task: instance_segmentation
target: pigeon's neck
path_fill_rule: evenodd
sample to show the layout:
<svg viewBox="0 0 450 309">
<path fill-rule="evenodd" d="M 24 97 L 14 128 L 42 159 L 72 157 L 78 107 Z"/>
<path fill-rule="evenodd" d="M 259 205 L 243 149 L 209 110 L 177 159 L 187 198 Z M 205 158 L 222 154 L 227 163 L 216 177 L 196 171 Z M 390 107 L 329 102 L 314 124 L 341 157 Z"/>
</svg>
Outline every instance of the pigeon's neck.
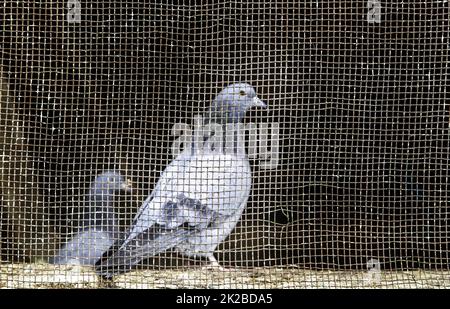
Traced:
<svg viewBox="0 0 450 309">
<path fill-rule="evenodd" d="M 205 124 L 224 124 L 237 123 L 241 123 L 245 115 L 245 111 L 238 111 L 232 110 L 224 112 L 224 111 L 217 112 L 214 108 L 212 108 L 209 110 L 204 114 Z"/>
<path fill-rule="evenodd" d="M 103 230 L 113 232 L 117 229 L 116 218 L 114 209 L 113 205 L 115 196 L 115 192 L 113 189 L 101 188 L 94 187 L 90 189 L 88 198 L 84 212 L 84 217 L 83 224 L 82 228 L 89 227 L 101 228 Z"/>
<path fill-rule="evenodd" d="M 222 118 L 211 117 L 211 113 L 204 117 L 203 123 L 198 127 L 197 127 L 193 136 L 191 148 L 191 155 L 200 154 L 225 154 L 237 156 L 245 156 L 245 135 L 244 137 L 245 129 L 244 124 L 238 121 L 229 122 Z"/>
<path fill-rule="evenodd" d="M 242 122 L 245 116 L 246 109 L 245 105 L 236 103 L 231 100 L 224 99 L 214 100 L 209 108 L 204 115 L 205 122 L 222 124 L 231 123 L 237 123 Z"/>
</svg>

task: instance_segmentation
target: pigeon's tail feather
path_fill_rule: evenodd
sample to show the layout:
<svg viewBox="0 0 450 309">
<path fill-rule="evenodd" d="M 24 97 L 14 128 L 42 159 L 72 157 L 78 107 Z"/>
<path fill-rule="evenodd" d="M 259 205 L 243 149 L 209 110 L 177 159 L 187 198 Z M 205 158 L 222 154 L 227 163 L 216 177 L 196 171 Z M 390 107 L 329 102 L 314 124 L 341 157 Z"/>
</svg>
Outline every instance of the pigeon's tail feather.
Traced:
<svg viewBox="0 0 450 309">
<path fill-rule="evenodd" d="M 148 230 L 145 232 L 138 235 L 134 238 L 126 241 L 124 245 L 116 244 L 112 246 L 109 250 L 105 252 L 101 258 L 96 262 L 95 267 L 97 274 L 106 279 L 110 279 L 114 276 L 129 271 L 144 258 L 151 257 L 174 247 L 178 244 L 185 240 L 190 233 L 190 231 L 182 229 L 178 229 L 174 230 L 171 230 L 153 237 L 154 234 Z"/>
<path fill-rule="evenodd" d="M 129 271 L 140 261 L 141 257 L 132 257 L 128 256 L 127 252 L 118 249 L 113 247 L 106 252 L 105 252 L 104 256 L 98 260 L 95 266 L 95 269 L 98 275 L 105 279 L 110 280 L 115 276 Z"/>
</svg>

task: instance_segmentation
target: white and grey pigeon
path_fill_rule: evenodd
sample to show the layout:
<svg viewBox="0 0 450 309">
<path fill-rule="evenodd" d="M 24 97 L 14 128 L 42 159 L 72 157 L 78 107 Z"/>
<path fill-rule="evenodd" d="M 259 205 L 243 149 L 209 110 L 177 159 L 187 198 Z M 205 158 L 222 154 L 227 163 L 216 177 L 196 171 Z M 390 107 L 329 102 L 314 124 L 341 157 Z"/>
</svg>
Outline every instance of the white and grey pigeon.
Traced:
<svg viewBox="0 0 450 309">
<path fill-rule="evenodd" d="M 220 267 L 213 254 L 216 248 L 231 232 L 239 220 L 249 197 L 251 186 L 251 170 L 245 151 L 220 151 L 224 149 L 205 149 L 206 139 L 201 137 L 201 145 L 194 143 L 167 166 L 151 194 L 144 202 L 137 214 L 125 238 L 110 248 L 96 264 L 96 272 L 104 278 L 109 279 L 118 274 L 129 271 L 144 258 L 154 256 L 170 248 L 174 248 L 183 254 L 192 257 L 204 257 L 209 259 L 211 266 Z M 225 130 L 231 126 L 237 128 L 249 107 L 267 107 L 257 96 L 253 87 L 245 83 L 239 83 L 228 86 L 219 93 L 204 116 L 207 124 L 216 124 Z M 235 133 L 226 132 L 223 136 L 235 135 Z"/>
<path fill-rule="evenodd" d="M 83 216 L 78 224 L 77 233 L 68 243 L 64 244 L 57 254 L 49 262 L 53 264 L 84 265 L 93 265 L 111 245 L 120 238 L 120 232 L 114 208 L 114 199 L 117 192 L 124 191 L 131 191 L 131 186 L 129 181 L 117 171 L 106 171 L 96 177 L 85 197 L 85 203 L 83 211 Z"/>
</svg>

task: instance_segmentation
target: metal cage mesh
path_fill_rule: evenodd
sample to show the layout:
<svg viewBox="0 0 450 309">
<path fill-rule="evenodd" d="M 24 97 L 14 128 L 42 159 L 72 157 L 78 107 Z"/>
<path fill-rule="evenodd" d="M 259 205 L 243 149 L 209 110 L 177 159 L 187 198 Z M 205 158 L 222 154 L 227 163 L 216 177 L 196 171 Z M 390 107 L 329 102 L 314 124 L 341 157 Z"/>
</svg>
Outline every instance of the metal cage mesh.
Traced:
<svg viewBox="0 0 450 309">
<path fill-rule="evenodd" d="M 269 108 L 248 111 L 243 121 L 247 129 L 245 144 L 251 168 L 252 187 L 245 210 L 235 228 L 213 253 L 226 271 L 204 269 L 204 260 L 185 256 L 171 249 L 144 259 L 131 271 L 116 277 L 114 283 L 121 287 L 243 287 L 449 287 L 449 107 L 448 103 L 449 23 L 449 1 L 282 1 L 223 1 L 199 4 L 191 0 L 170 4 L 141 1 L 87 1 L 81 0 L 21 2 L 6 0 L 0 6 L 1 25 L 0 40 L 0 144 L 1 244 L 0 287 L 102 287 L 102 282 L 90 266 L 54 265 L 48 263 L 65 242 L 76 236 L 89 189 L 96 176 L 107 170 L 116 170 L 133 181 L 133 191 L 117 193 L 112 202 L 121 234 L 128 230 L 136 213 L 173 159 L 184 128 L 190 128 L 225 86 L 238 82 L 250 83 Z"/>
</svg>

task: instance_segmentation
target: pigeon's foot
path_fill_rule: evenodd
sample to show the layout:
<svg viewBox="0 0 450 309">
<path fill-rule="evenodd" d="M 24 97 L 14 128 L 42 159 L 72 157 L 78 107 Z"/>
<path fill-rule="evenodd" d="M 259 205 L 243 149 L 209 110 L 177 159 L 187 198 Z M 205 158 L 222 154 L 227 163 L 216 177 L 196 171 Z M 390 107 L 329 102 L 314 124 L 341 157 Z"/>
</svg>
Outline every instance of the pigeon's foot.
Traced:
<svg viewBox="0 0 450 309">
<path fill-rule="evenodd" d="M 224 267 L 220 265 L 216 258 L 212 255 L 210 255 L 209 257 L 208 255 L 209 264 L 206 265 L 202 267 L 202 269 L 209 270 L 213 270 L 223 272 L 228 272 L 232 270 L 230 269 L 224 268 Z"/>
</svg>

